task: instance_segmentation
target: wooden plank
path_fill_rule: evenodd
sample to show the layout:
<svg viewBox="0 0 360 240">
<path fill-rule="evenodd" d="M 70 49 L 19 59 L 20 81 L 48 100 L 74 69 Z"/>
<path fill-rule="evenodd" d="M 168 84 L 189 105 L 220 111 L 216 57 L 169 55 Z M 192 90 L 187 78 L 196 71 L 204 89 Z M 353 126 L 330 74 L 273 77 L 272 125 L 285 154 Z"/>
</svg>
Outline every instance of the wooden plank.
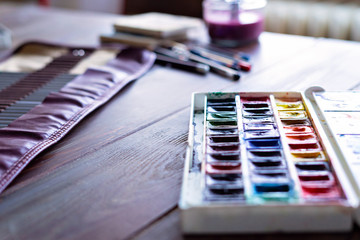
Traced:
<svg viewBox="0 0 360 240">
<path fill-rule="evenodd" d="M 237 85 L 226 89 L 228 91 L 287 91 L 291 90 L 300 91 L 312 86 L 321 86 L 328 90 L 347 90 L 357 85 L 360 81 L 358 77 L 358 69 L 357 64 L 354 60 L 360 53 L 360 43 L 335 40 L 319 39 L 315 45 L 308 49 L 289 58 L 258 73 L 252 75 L 245 81 L 241 82 Z"/>
<path fill-rule="evenodd" d="M 92 154 L 80 158 L 51 172 L 51 175 L 43 176 L 42 181 L 37 181 L 29 184 L 24 188 L 9 193 L 2 197 L 0 209 L 0 226 L 1 238 L 32 239 L 114 239 L 122 239 L 131 235 L 174 207 L 179 199 L 179 193 L 182 177 L 183 162 L 186 145 L 188 125 L 188 116 L 189 108 L 182 111 L 154 124 L 123 139 L 108 145 Z"/>
<path fill-rule="evenodd" d="M 160 219 L 141 231 L 137 232 L 136 235 L 134 235 L 132 239 L 141 240 L 151 239 L 162 240 L 169 240 L 167 239 L 178 240 L 183 239 L 184 236 L 182 235 L 180 223 L 180 210 L 177 208 L 170 212 L 160 218 Z"/>
</svg>

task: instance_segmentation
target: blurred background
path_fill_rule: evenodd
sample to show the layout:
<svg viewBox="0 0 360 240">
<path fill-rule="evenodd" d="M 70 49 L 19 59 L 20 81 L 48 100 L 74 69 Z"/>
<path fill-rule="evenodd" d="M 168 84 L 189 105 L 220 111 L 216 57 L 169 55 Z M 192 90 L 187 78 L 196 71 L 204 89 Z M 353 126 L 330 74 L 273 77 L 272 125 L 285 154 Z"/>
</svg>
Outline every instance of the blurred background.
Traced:
<svg viewBox="0 0 360 240">
<path fill-rule="evenodd" d="M 265 17 L 265 31 L 310 36 L 360 41 L 360 0 L 268 0 Z M 197 17 L 202 17 L 202 0 L 102 0 L 13 0 L 8 2 L 17 3 L 21 4 L 26 3 L 42 5 L 50 7 L 58 7 L 77 10 L 105 12 L 119 14 L 134 14 L 153 11 Z M 1 3 L 7 1 L 0 0 Z"/>
</svg>

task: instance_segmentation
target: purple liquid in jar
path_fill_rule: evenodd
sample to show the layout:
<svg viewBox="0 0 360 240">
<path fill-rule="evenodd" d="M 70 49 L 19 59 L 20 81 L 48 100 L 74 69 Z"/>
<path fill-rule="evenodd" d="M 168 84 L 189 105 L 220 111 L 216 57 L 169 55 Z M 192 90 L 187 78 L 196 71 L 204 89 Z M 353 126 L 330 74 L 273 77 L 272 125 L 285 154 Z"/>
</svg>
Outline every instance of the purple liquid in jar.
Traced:
<svg viewBox="0 0 360 240">
<path fill-rule="evenodd" d="M 263 30 L 263 19 L 258 19 L 258 21 L 251 23 L 232 22 L 224 23 L 220 23 L 209 21 L 208 24 L 208 29 L 210 37 L 214 40 L 228 40 L 232 41 L 239 42 L 239 44 L 249 42 L 257 39 Z"/>
<path fill-rule="evenodd" d="M 231 11 L 210 11 L 205 14 L 204 18 L 208 28 L 209 35 L 212 41 L 220 45 L 232 47 L 241 45 L 256 40 L 263 31 L 264 24 L 264 20 L 262 12 L 252 11 L 243 11 L 237 12 L 235 16 Z"/>
</svg>

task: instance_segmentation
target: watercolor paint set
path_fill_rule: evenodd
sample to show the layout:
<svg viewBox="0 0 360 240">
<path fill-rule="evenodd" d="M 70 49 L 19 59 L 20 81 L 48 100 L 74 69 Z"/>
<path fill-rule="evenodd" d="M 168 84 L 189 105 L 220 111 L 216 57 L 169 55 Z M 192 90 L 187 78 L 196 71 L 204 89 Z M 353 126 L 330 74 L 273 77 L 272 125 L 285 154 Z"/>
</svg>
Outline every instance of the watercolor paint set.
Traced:
<svg viewBox="0 0 360 240">
<path fill-rule="evenodd" d="M 360 92 L 327 92 L 320 88 L 314 87 L 304 92 L 214 92 L 193 94 L 189 133 L 189 142 L 185 164 L 184 176 L 180 202 L 182 228 L 184 233 L 191 234 L 225 233 L 301 232 L 325 232 L 350 231 L 355 223 L 360 224 Z"/>
</svg>

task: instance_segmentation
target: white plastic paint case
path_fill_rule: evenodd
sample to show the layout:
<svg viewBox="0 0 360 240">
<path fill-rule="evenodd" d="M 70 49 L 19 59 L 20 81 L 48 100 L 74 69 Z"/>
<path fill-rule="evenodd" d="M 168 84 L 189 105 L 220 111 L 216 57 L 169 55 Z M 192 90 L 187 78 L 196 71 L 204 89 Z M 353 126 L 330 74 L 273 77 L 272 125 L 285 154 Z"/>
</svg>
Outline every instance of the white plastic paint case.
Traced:
<svg viewBox="0 0 360 240">
<path fill-rule="evenodd" d="M 335 144 L 330 135 L 329 129 L 324 129 L 323 125 L 327 124 L 313 97 L 313 93 L 310 89 L 306 95 L 300 92 L 238 92 L 216 93 L 194 93 L 192 99 L 192 105 L 189 132 L 189 144 L 187 150 L 182 190 L 179 205 L 181 209 L 181 218 L 183 232 L 190 234 L 215 233 L 253 233 L 276 232 L 328 232 L 351 231 L 354 219 L 359 223 L 360 215 L 358 210 L 359 206 L 360 191 L 355 179 L 351 172 L 346 158 Z M 301 99 L 309 118 L 329 161 L 332 173 L 341 189 L 342 197 L 336 200 L 320 201 L 305 200 L 301 197 L 295 197 L 288 201 L 267 201 L 259 202 L 253 201 L 248 198 L 216 201 L 207 199 L 206 194 L 204 162 L 206 151 L 206 141 L 204 141 L 206 128 L 206 111 L 205 113 L 207 99 L 221 99 L 230 98 L 239 99 L 249 97 L 269 97 L 274 116 L 280 132 L 282 145 L 286 145 L 284 133 L 280 128 L 282 120 L 279 119 L 275 99 L 290 99 L 294 98 Z M 293 163 L 289 160 L 289 150 L 284 147 L 288 169 L 292 176 L 297 175 Z M 239 129 L 240 141 L 242 146 L 244 129 Z M 299 190 L 299 184 L 295 178 L 294 188 Z M 245 147 L 241 147 L 241 152 L 248 151 Z M 241 110 L 237 102 L 237 112 Z M 242 168 L 242 174 L 250 174 L 245 172 Z M 242 162 L 243 167 L 247 162 Z M 249 176 L 242 176 L 248 179 Z M 244 124 L 239 121 L 239 125 Z"/>
<path fill-rule="evenodd" d="M 327 92 L 322 89 L 314 88 L 309 88 L 306 93 L 319 118 L 325 133 L 329 140 L 342 167 L 346 173 L 346 177 L 350 183 L 349 186 L 353 191 L 355 206 L 353 210 L 354 219 L 357 225 L 360 226 L 360 91 Z M 327 105 L 324 101 L 323 97 L 327 97 L 331 104 Z M 352 147 L 348 146 L 349 140 L 352 142 Z M 349 138 L 348 142 L 345 138 Z"/>
</svg>

